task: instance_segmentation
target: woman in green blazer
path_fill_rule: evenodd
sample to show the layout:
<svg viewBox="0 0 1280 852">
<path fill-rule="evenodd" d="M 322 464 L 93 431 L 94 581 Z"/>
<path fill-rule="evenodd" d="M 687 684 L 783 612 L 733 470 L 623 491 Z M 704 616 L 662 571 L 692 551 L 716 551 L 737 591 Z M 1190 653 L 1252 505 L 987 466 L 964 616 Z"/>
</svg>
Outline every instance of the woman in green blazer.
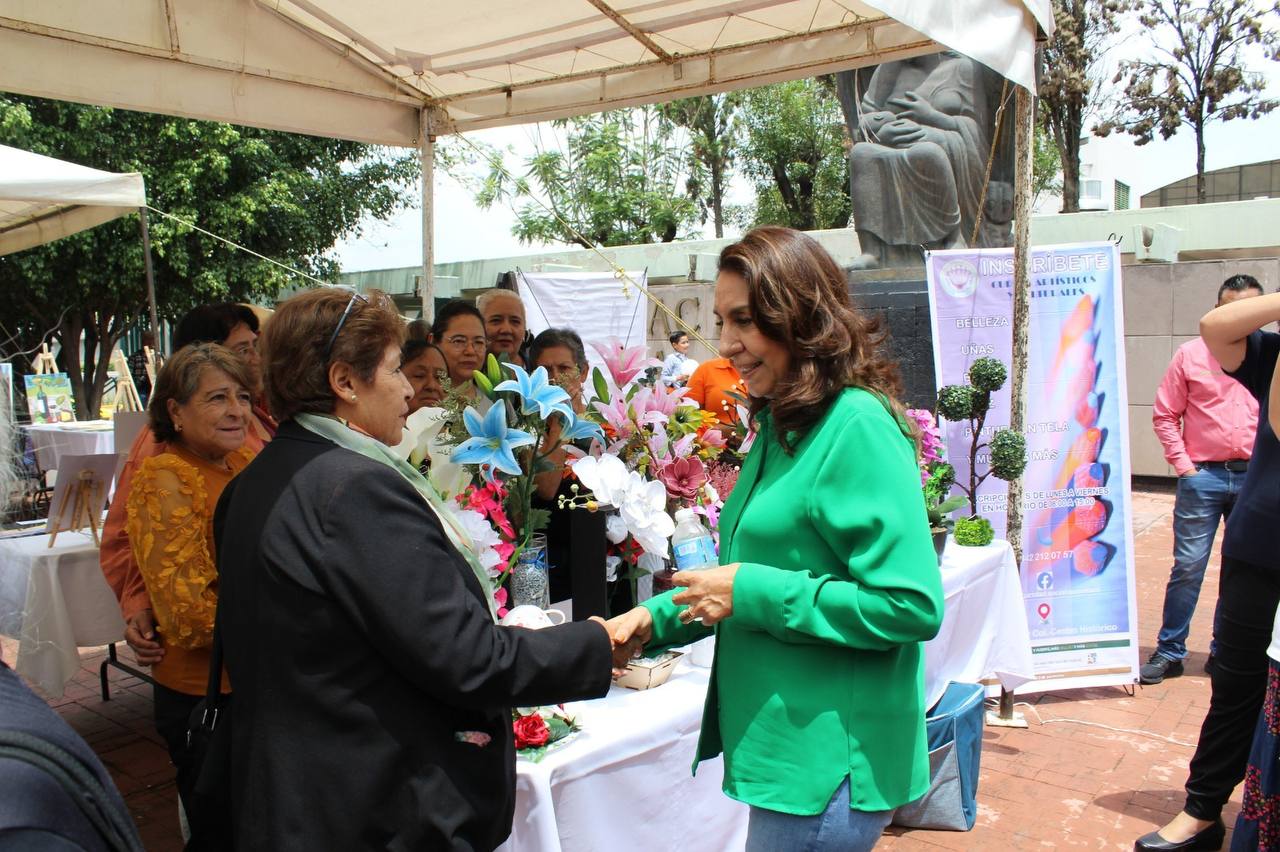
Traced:
<svg viewBox="0 0 1280 852">
<path fill-rule="evenodd" d="M 687 644 L 715 629 L 716 653 L 695 763 L 724 753 L 726 794 L 751 806 L 747 850 L 871 849 L 897 807 L 923 795 L 929 783 L 921 643 L 937 634 L 943 611 L 942 588 L 919 484 L 914 443 L 894 398 L 898 385 L 896 368 L 882 356 L 879 324 L 852 307 L 843 271 L 816 242 L 795 230 L 764 226 L 722 251 L 715 295 L 721 354 L 732 361 L 746 383 L 758 435 L 720 519 L 720 567 L 675 575 L 676 588 L 609 622 L 618 666 L 644 646 Z"/>
</svg>

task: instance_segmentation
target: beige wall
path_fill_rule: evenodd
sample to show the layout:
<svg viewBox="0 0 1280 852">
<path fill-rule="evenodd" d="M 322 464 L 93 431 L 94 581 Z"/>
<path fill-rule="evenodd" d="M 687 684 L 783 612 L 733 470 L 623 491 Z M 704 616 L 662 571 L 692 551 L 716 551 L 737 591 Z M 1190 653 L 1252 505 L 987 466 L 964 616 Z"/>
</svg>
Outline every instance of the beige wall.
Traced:
<svg viewBox="0 0 1280 852">
<path fill-rule="evenodd" d="M 1244 260 L 1210 261 L 1127 265 L 1122 271 L 1132 474 L 1151 476 L 1173 476 L 1174 472 L 1164 459 L 1163 450 L 1152 429 L 1151 416 L 1156 391 L 1174 351 L 1183 343 L 1198 335 L 1198 319 L 1214 305 L 1218 288 L 1225 279 L 1235 274 L 1250 274 L 1257 278 L 1267 292 L 1274 292 L 1280 283 L 1280 257 Z"/>
</svg>

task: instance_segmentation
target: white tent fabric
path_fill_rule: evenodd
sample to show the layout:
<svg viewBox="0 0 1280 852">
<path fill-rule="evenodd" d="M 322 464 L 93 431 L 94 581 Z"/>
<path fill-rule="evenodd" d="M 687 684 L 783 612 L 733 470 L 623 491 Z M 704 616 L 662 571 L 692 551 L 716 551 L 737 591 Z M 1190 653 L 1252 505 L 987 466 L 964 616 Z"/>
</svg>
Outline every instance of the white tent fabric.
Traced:
<svg viewBox="0 0 1280 852">
<path fill-rule="evenodd" d="M 114 0 L 89 4 L 80 0 L 0 0 L 0 55 L 4 56 L 6 91 L 399 146 L 417 146 L 424 115 L 430 135 L 543 120 L 790 79 L 934 52 L 941 45 L 978 59 L 1022 86 L 1034 86 L 1034 38 L 1053 29 L 1050 0 L 647 0 L 610 5 L 611 0 L 514 0 L 424 4 L 417 0 Z"/>
<path fill-rule="evenodd" d="M 604 360 L 594 346 L 610 347 L 612 341 L 619 341 L 628 348 L 647 347 L 647 303 L 645 295 L 629 284 L 625 293 L 617 278 L 606 272 L 574 272 L 528 273 L 520 272 L 517 282 L 519 295 L 525 304 L 527 330 L 535 335 L 548 328 L 568 328 L 578 333 L 584 342 L 589 366 L 605 368 Z M 644 271 L 627 272 L 627 276 L 641 288 L 647 287 L 647 275 Z M 584 310 L 583 305 L 590 305 L 590 310 Z"/>
<path fill-rule="evenodd" d="M 135 213 L 146 204 L 143 175 L 136 173 L 115 174 L 5 146 L 0 146 L 0 255 L 33 247 L 90 228 L 126 214 Z"/>
</svg>

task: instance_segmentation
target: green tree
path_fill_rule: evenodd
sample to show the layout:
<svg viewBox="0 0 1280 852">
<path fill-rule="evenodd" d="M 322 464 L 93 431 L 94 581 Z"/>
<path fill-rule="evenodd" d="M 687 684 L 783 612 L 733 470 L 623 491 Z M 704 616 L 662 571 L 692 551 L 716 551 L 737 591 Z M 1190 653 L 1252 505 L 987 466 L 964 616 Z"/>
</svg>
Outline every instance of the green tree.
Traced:
<svg viewBox="0 0 1280 852">
<path fill-rule="evenodd" d="M 1064 191 L 1065 179 L 1059 180 L 1059 174 L 1065 174 L 1065 168 L 1056 145 L 1046 129 L 1041 125 L 1036 125 L 1033 140 L 1032 176 L 1032 203 L 1033 207 L 1043 193 L 1057 194 Z M 1064 213 L 1066 206 L 1066 199 L 1064 195 Z"/>
<path fill-rule="evenodd" d="M 335 279 L 338 263 L 328 254 L 338 238 L 357 233 L 363 215 L 386 218 L 411 201 L 406 189 L 418 178 L 418 159 L 355 143 L 142 113 L 0 94 L 0 143 L 110 171 L 143 173 L 150 205 L 320 279 Z M 36 348 L 47 331 L 61 344 L 60 365 L 70 376 L 80 419 L 96 417 L 106 380 L 110 353 L 126 331 L 146 314 L 146 292 L 138 219 L 130 216 L 49 244 L 0 258 L 0 289 L 12 295 L 11 312 L 0 320 L 0 330 L 25 350 Z M 150 218 L 155 283 L 160 315 L 172 320 L 199 303 L 272 297 L 287 285 L 305 283 L 287 271 L 175 221 L 153 214 Z"/>
<path fill-rule="evenodd" d="M 513 176 L 498 156 L 475 194 L 478 205 L 485 209 L 501 201 L 527 199 L 517 210 L 513 234 L 525 243 L 560 242 L 589 247 L 666 242 L 689 237 L 698 218 L 700 175 L 690 171 L 698 166 L 689 156 L 688 138 L 653 105 L 558 121 L 553 124 L 566 134 L 563 149 L 539 147 L 525 162 L 522 175 Z"/>
<path fill-rule="evenodd" d="M 1276 108 L 1278 100 L 1263 97 L 1265 82 L 1261 74 L 1245 70 L 1247 54 L 1261 52 L 1272 60 L 1280 60 L 1280 40 L 1274 27 L 1280 3 L 1264 2 L 1260 6 L 1252 0 L 1128 0 L 1126 7 L 1136 13 L 1137 21 L 1150 35 L 1157 58 L 1124 61 L 1113 82 L 1118 83 L 1125 79 L 1124 96 L 1113 116 L 1100 124 L 1096 132 L 1104 136 L 1115 129 L 1133 135 L 1138 145 L 1149 143 L 1157 133 L 1167 140 L 1185 124 L 1190 124 L 1195 136 L 1198 203 L 1206 202 L 1204 129 L 1210 122 L 1258 118 Z"/>
<path fill-rule="evenodd" d="M 746 91 L 741 113 L 743 130 L 741 156 L 743 171 L 755 184 L 756 200 L 754 209 L 739 212 L 742 225 L 775 224 L 806 230 L 847 226 L 851 212 L 848 179 L 848 139 L 841 110 L 834 92 L 817 79 L 802 79 Z"/>
<path fill-rule="evenodd" d="M 721 239 L 725 220 L 724 197 L 737 147 L 737 139 L 739 130 L 738 111 L 742 101 L 742 92 L 729 92 L 674 101 L 659 107 L 662 114 L 688 131 L 692 145 L 692 155 L 701 167 L 694 172 L 705 171 L 710 183 L 706 200 L 711 210 L 715 236 Z"/>
<path fill-rule="evenodd" d="M 1101 76 L 1098 70 L 1107 42 L 1118 31 L 1118 16 L 1122 3 L 1118 0 L 1053 0 L 1055 30 L 1045 46 L 1039 90 L 1040 124 L 1056 148 L 1062 171 L 1062 213 L 1079 212 L 1080 143 L 1087 123 L 1100 99 Z M 1040 143 L 1039 134 L 1036 141 L 1038 163 Z"/>
</svg>

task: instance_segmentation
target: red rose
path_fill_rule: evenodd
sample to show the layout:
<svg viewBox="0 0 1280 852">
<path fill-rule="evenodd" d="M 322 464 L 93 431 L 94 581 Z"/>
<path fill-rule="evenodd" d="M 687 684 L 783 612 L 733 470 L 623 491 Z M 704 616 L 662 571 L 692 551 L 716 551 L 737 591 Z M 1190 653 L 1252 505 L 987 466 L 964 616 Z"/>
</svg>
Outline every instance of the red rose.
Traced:
<svg viewBox="0 0 1280 852">
<path fill-rule="evenodd" d="M 546 744 L 550 736 L 550 731 L 544 719 L 538 713 L 526 716 L 522 716 L 513 721 L 513 727 L 516 749 L 538 747 Z"/>
</svg>

